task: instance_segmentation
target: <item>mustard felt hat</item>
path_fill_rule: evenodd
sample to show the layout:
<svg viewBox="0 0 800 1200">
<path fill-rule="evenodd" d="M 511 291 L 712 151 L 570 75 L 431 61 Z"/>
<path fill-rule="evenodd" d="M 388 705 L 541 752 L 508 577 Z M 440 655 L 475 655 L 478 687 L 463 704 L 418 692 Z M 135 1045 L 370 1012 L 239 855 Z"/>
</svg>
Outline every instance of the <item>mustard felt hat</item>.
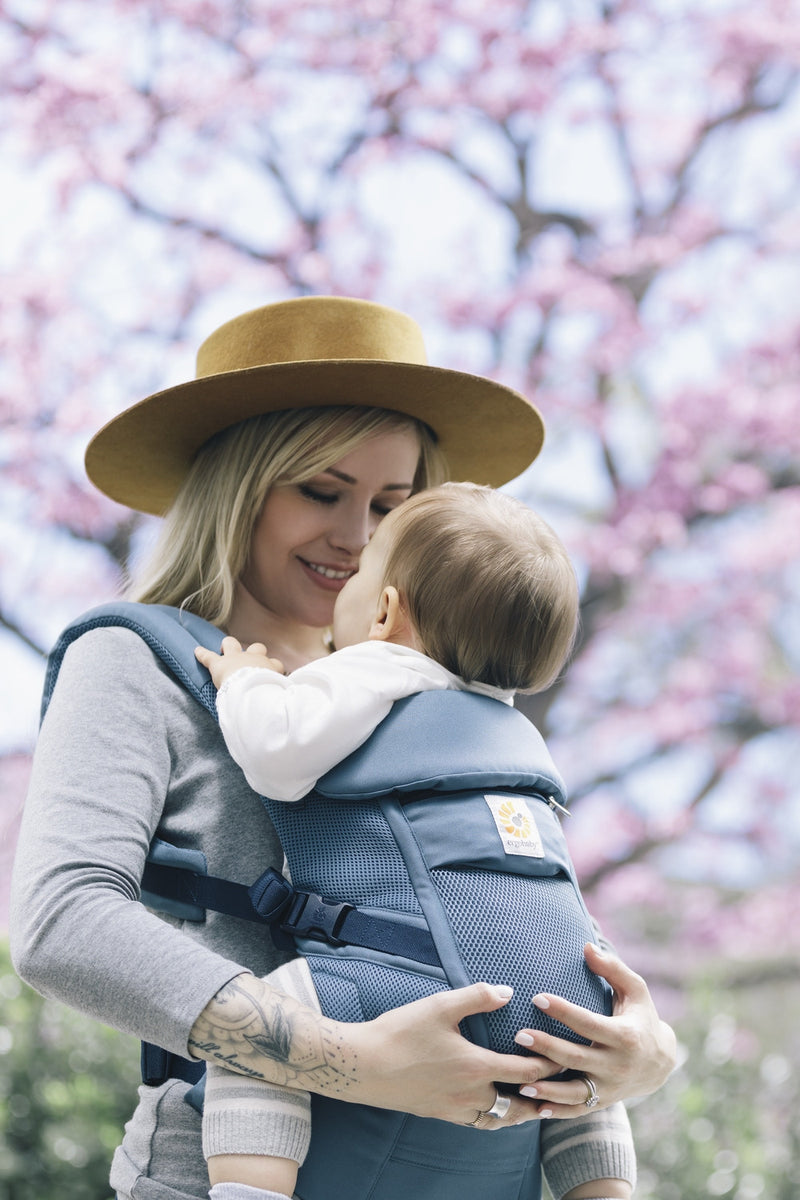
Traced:
<svg viewBox="0 0 800 1200">
<path fill-rule="evenodd" d="M 539 453 L 544 439 L 544 424 L 538 410 L 521 394 L 488 378 L 428 365 L 420 326 L 397 310 L 361 300 L 328 296 L 298 298 L 258 308 L 228 321 L 208 337 L 198 351 L 196 378 L 151 395 L 114 418 L 93 437 L 86 452 L 86 472 L 93 483 L 109 497 L 132 508 L 161 516 L 169 507 L 198 449 L 214 434 L 249 417 L 280 410 L 341 405 L 386 408 L 424 421 L 436 435 L 453 479 L 498 486 L 520 474 Z"/>
</svg>

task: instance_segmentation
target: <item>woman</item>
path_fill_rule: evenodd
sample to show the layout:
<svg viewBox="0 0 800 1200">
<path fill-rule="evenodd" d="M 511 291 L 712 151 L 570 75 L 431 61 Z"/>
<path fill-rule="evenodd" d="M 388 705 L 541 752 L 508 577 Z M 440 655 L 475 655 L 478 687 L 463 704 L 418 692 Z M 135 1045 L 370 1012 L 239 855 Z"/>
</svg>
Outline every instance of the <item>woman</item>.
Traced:
<svg viewBox="0 0 800 1200">
<path fill-rule="evenodd" d="M 673 1065 L 674 1037 L 657 1018 L 643 982 L 616 961 L 591 960 L 620 996 L 614 1018 L 601 1018 L 552 997 L 549 1012 L 595 1043 L 588 1047 L 521 1030 L 521 1040 L 543 1058 L 495 1055 L 467 1043 L 457 1032 L 462 1016 L 504 1004 L 503 990 L 481 985 L 417 1002 L 359 1026 L 330 1021 L 258 979 L 281 961 L 259 928 L 215 913 L 196 925 L 157 917 L 138 903 L 145 859 L 154 836 L 204 854 L 209 873 L 248 884 L 283 856 L 262 805 L 226 754 L 218 728 L 136 635 L 126 629 L 100 629 L 84 635 L 68 650 L 41 733 L 15 868 L 12 946 L 18 971 L 37 989 L 178 1055 L 226 1061 L 244 1072 L 342 1099 L 457 1122 L 494 1130 L 549 1114 L 562 1118 L 585 1112 L 585 1081 L 543 1082 L 556 1063 L 590 1074 L 602 1105 L 657 1088 Z M 450 474 L 496 486 L 517 474 L 538 454 L 543 434 L 540 416 L 522 396 L 487 380 L 427 366 L 418 327 L 401 313 L 359 301 L 320 297 L 290 301 L 243 315 L 215 332 L 200 348 L 197 379 L 151 397 L 116 418 L 94 438 L 87 453 L 88 476 L 109 496 L 138 510 L 166 515 L 161 542 L 133 598 L 149 603 L 182 605 L 246 643 L 260 641 L 290 670 L 327 652 L 326 631 L 337 592 L 356 569 L 359 554 L 384 514 L 417 490 Z M 184 1102 L 187 1083 L 170 1079 L 146 1088 L 113 1163 L 111 1182 L 119 1196 L 140 1200 L 206 1196 L 198 1114 Z M 496 1080 L 523 1088 L 502 1117 L 492 1115 Z"/>
</svg>

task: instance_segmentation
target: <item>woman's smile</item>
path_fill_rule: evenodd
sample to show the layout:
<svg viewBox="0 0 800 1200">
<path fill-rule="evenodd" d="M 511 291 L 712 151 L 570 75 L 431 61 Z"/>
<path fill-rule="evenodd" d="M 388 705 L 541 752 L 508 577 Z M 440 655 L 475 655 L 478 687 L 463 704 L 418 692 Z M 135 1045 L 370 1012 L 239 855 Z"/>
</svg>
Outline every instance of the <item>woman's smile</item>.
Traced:
<svg viewBox="0 0 800 1200">
<path fill-rule="evenodd" d="M 339 591 L 344 585 L 356 572 L 357 567 L 349 567 L 345 568 L 329 566 L 321 563 L 313 562 L 307 560 L 298 555 L 298 559 L 305 568 L 316 576 L 315 581 L 322 587 L 328 590 Z"/>
</svg>

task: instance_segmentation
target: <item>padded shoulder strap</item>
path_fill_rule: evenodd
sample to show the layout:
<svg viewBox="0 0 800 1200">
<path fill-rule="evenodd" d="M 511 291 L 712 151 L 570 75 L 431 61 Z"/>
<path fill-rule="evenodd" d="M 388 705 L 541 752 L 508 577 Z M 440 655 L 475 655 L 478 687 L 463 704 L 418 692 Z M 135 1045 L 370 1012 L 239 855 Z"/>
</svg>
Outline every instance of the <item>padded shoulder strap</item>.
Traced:
<svg viewBox="0 0 800 1200">
<path fill-rule="evenodd" d="M 464 691 L 438 690 L 418 693 L 395 703 L 390 713 L 362 746 L 331 770 L 316 785 L 316 792 L 331 799 L 370 800 L 394 793 L 444 793 L 471 789 L 502 788 L 533 790 L 566 804 L 566 787 L 538 730 L 522 713 L 495 699 Z"/>
<path fill-rule="evenodd" d="M 45 714 L 66 651 L 71 644 L 86 632 L 99 627 L 118 626 L 133 630 L 149 645 L 192 696 L 216 718 L 216 692 L 207 670 L 194 657 L 194 647 L 200 643 L 215 651 L 219 650 L 224 634 L 213 625 L 192 613 L 168 605 L 153 605 L 124 601 L 115 601 L 91 609 L 75 620 L 64 630 L 49 656 L 42 699 L 41 718 Z"/>
</svg>

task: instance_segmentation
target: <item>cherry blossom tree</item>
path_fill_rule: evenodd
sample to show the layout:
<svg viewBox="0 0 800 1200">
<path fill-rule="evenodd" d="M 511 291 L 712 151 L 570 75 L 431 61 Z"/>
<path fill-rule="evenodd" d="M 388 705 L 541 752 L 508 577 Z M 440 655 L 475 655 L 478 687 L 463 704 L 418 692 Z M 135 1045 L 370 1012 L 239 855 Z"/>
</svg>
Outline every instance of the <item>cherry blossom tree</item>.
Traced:
<svg viewBox="0 0 800 1200">
<path fill-rule="evenodd" d="M 544 511 L 573 551 L 583 588 L 582 640 L 573 665 L 554 689 L 523 704 L 548 737 L 572 791 L 571 839 L 594 910 L 641 968 L 675 987 L 711 952 L 748 955 L 754 974 L 800 947 L 778 915 L 796 898 L 790 882 L 800 850 L 797 786 L 800 640 L 794 615 L 800 582 L 800 307 L 797 284 L 800 249 L 800 14 L 796 0 L 479 0 L 77 0 L 5 0 L 0 26 L 4 161 L 0 381 L 0 623 L 7 660 L 40 674 L 42 657 L 66 619 L 111 595 L 154 527 L 92 491 L 81 456 L 90 432 L 129 403 L 192 374 L 195 346 L 222 320 L 260 304 L 310 292 L 360 296 L 407 309 L 424 327 L 432 362 L 491 375 L 533 395 L 548 421 L 543 457 L 510 489 Z M 6 745 L 8 778 L 22 781 L 34 716 Z"/>
</svg>

